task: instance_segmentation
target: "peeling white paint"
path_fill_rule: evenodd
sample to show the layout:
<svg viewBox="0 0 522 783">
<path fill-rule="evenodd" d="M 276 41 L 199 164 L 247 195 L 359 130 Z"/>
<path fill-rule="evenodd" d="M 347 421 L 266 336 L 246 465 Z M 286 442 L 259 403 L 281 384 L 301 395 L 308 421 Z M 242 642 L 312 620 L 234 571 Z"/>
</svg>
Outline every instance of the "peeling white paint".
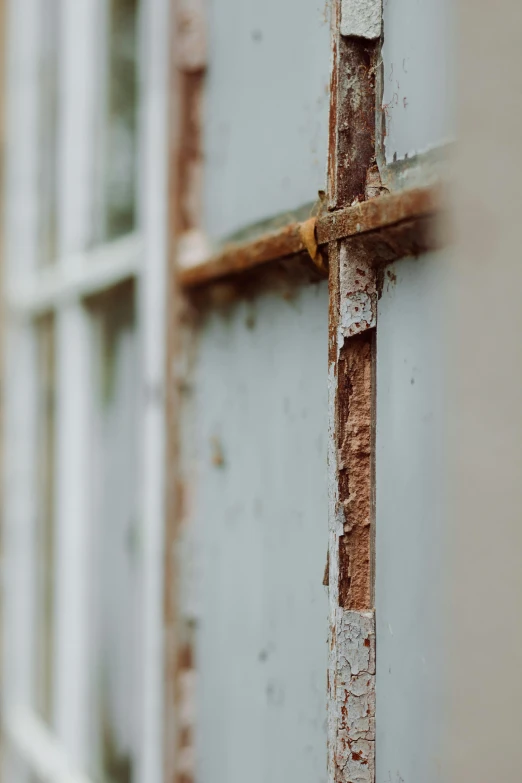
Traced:
<svg viewBox="0 0 522 783">
<path fill-rule="evenodd" d="M 329 673 L 329 743 L 335 743 L 329 754 L 329 783 L 373 783 L 375 775 L 374 763 L 375 749 L 375 619 L 373 611 L 352 611 L 336 607 L 333 634 L 334 644 L 330 654 Z"/>
<path fill-rule="evenodd" d="M 353 336 L 375 325 L 375 301 L 373 296 L 365 291 L 356 291 L 349 294 L 347 298 L 342 302 L 340 323 L 338 329 L 338 345 L 340 349 L 343 346 L 345 337 Z"/>
<path fill-rule="evenodd" d="M 342 0 L 341 15 L 341 35 L 346 36 L 360 37 L 368 39 L 375 39 L 380 37 L 382 26 L 382 7 L 381 0 Z"/>
<path fill-rule="evenodd" d="M 376 280 L 375 271 L 367 260 L 349 255 L 346 243 L 342 243 L 340 254 L 340 309 L 337 342 L 339 352 L 342 348 L 346 337 L 350 337 L 376 326 L 377 300 Z"/>
</svg>

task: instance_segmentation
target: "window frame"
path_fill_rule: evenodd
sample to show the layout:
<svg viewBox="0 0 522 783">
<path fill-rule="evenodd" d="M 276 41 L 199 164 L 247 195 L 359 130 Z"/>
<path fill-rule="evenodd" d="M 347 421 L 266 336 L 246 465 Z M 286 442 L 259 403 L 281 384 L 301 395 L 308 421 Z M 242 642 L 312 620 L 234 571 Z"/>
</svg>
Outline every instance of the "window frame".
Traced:
<svg viewBox="0 0 522 783">
<path fill-rule="evenodd" d="M 3 734 L 6 750 L 13 749 L 26 768 L 48 783 L 89 783 L 85 775 L 88 753 L 88 583 L 90 576 L 83 554 L 88 526 L 88 459 L 91 358 L 91 316 L 84 302 L 90 297 L 133 278 L 137 283 L 139 363 L 139 508 L 141 548 L 138 610 L 140 617 L 139 681 L 137 685 L 138 737 L 136 781 L 158 783 L 162 778 L 162 569 L 164 469 L 164 296 L 166 269 L 167 103 L 168 0 L 141 0 L 138 32 L 140 101 L 138 123 L 137 228 L 132 234 L 93 248 L 90 241 L 93 196 L 94 147 L 87 129 L 95 127 L 98 117 L 97 18 L 103 0 L 77 0 L 60 4 L 59 80 L 61 98 L 58 129 L 58 196 L 59 234 L 57 259 L 53 266 L 38 267 L 38 237 L 41 196 L 37 183 L 40 155 L 38 118 L 41 16 L 44 12 L 42 0 L 6 0 L 7 77 L 6 82 L 7 145 L 6 149 L 4 269 L 5 310 L 4 515 L 3 536 L 4 586 Z M 55 315 L 57 419 L 55 467 L 56 548 L 54 722 L 51 730 L 32 708 L 34 581 L 35 492 L 36 400 L 36 318 L 51 311 Z M 18 759 L 8 752 L 4 754 L 5 779 L 25 779 Z"/>
<path fill-rule="evenodd" d="M 202 0 L 171 0 L 173 24 L 172 91 L 174 124 L 171 196 L 172 253 L 168 300 L 168 362 L 179 371 L 167 388 L 167 463 L 177 478 L 168 489 L 165 567 L 165 732 L 165 779 L 192 778 L 195 772 L 194 653 L 181 609 L 181 587 L 173 556 L 189 523 L 183 503 L 179 415 L 183 374 L 191 328 L 183 318 L 186 299 L 197 304 L 232 300 L 285 274 L 298 276 L 300 280 L 328 275 L 330 295 L 328 379 L 329 396 L 328 433 L 328 556 L 323 584 L 329 588 L 330 616 L 328 687 L 324 702 L 328 728 L 328 781 L 340 783 L 348 777 L 371 781 L 375 780 L 375 659 L 374 564 L 375 344 L 379 275 L 388 263 L 449 244 L 449 237 L 439 230 L 438 222 L 443 208 L 443 168 L 433 168 L 428 156 L 409 161 L 404 168 L 412 177 L 400 187 L 390 168 L 382 167 L 382 79 L 378 69 L 382 42 L 382 24 L 368 26 L 367 9 L 372 19 L 382 20 L 381 0 L 370 0 L 353 11 L 348 0 L 333 0 L 328 5 L 331 16 L 331 58 L 327 190 L 319 215 L 303 222 L 293 222 L 245 241 L 212 247 L 201 220 L 201 104 L 206 65 L 205 18 Z M 349 521 L 362 532 L 363 547 L 344 539 L 342 520 L 347 487 L 342 470 L 354 468 L 357 460 L 357 493 L 363 499 Z M 349 662 L 353 655 L 367 676 L 366 692 L 368 727 L 362 736 L 347 717 L 346 702 L 361 693 Z M 346 447 L 348 430 L 355 425 L 345 402 L 347 386 L 354 388 L 362 403 L 359 412 L 368 447 L 363 459 Z M 350 557 L 360 565 L 359 594 L 349 589 Z M 365 752 L 350 754 L 350 743 L 362 739 Z M 193 207 L 185 210 L 184 200 Z"/>
</svg>

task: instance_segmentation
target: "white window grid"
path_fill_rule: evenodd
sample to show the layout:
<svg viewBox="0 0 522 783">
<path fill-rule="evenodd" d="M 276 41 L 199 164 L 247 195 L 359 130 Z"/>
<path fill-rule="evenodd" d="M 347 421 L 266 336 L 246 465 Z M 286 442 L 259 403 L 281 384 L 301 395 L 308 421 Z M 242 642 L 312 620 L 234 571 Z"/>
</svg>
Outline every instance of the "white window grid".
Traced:
<svg viewBox="0 0 522 783">
<path fill-rule="evenodd" d="M 4 589 L 3 626 L 2 731 L 7 748 L 3 779 L 23 782 L 25 774 L 15 757 L 40 780 L 50 783 L 87 783 L 88 751 L 88 659 L 87 586 L 90 578 L 83 555 L 88 525 L 87 449 L 89 430 L 90 316 L 85 299 L 127 280 L 137 280 L 140 353 L 140 511 L 142 548 L 139 603 L 141 640 L 138 692 L 139 734 L 137 782 L 158 783 L 162 778 L 162 596 L 164 460 L 164 299 L 167 246 L 167 125 L 169 0 L 140 0 L 140 92 L 138 206 L 137 231 L 100 247 L 89 247 L 94 158 L 92 135 L 97 109 L 97 55 L 100 44 L 97 23 L 101 0 L 61 0 L 59 39 L 60 114 L 58 128 L 58 258 L 52 267 L 38 268 L 38 124 L 40 28 L 46 0 L 7 0 L 7 138 L 5 190 L 5 338 L 4 531 L 2 576 Z M 57 401 L 55 520 L 55 634 L 54 721 L 50 729 L 32 709 L 31 676 L 35 643 L 33 627 L 34 575 L 30 554 L 35 531 L 36 371 L 36 317 L 54 312 L 56 335 L 56 383 Z"/>
</svg>

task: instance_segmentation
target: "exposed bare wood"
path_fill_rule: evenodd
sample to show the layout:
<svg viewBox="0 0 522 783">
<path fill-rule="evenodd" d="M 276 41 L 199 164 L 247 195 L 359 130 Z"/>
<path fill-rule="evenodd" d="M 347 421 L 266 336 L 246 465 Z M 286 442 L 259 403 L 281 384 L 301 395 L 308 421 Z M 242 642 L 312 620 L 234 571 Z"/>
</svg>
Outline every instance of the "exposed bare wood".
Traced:
<svg viewBox="0 0 522 783">
<path fill-rule="evenodd" d="M 360 38 L 375 39 L 380 37 L 382 29 L 382 4 L 381 0 L 343 0 L 341 8 L 342 13 L 341 24 L 341 34 L 344 36 L 356 36 Z"/>
<path fill-rule="evenodd" d="M 343 528 L 338 530 L 337 554 L 338 558 L 338 604 L 344 608 L 367 610 L 372 605 L 371 572 L 371 542 L 370 529 L 372 518 L 371 466 L 372 448 L 372 371 L 373 331 L 368 330 L 344 342 L 340 352 L 338 367 L 338 402 L 337 413 L 338 439 L 338 469 L 337 476 L 340 505 L 340 514 L 337 518 Z"/>
<path fill-rule="evenodd" d="M 374 264 L 387 263 L 431 247 L 435 241 L 435 235 L 430 230 L 430 220 L 440 212 L 441 201 L 440 188 L 426 187 L 382 196 L 314 218 L 314 233 L 316 245 L 323 246 L 338 239 L 355 240 L 358 249 L 367 248 Z M 238 274 L 269 263 L 310 250 L 310 221 L 292 223 L 278 231 L 265 235 L 245 244 L 228 244 L 212 258 L 191 267 L 181 268 L 179 274 L 180 284 L 186 288 L 204 285 L 219 279 Z M 320 269 L 322 264 L 310 254 L 311 259 Z"/>
</svg>

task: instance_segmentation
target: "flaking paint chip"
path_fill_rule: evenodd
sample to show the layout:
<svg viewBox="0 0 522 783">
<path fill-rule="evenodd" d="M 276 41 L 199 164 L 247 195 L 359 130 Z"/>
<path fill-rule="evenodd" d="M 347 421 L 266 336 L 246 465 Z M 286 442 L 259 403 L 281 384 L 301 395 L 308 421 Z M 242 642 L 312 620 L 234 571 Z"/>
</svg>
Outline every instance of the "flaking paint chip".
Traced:
<svg viewBox="0 0 522 783">
<path fill-rule="evenodd" d="M 353 37 L 360 37 L 368 39 L 375 39 L 380 37 L 382 26 L 382 0 L 342 0 L 341 13 L 341 23 L 340 27 L 341 35 Z"/>
</svg>

